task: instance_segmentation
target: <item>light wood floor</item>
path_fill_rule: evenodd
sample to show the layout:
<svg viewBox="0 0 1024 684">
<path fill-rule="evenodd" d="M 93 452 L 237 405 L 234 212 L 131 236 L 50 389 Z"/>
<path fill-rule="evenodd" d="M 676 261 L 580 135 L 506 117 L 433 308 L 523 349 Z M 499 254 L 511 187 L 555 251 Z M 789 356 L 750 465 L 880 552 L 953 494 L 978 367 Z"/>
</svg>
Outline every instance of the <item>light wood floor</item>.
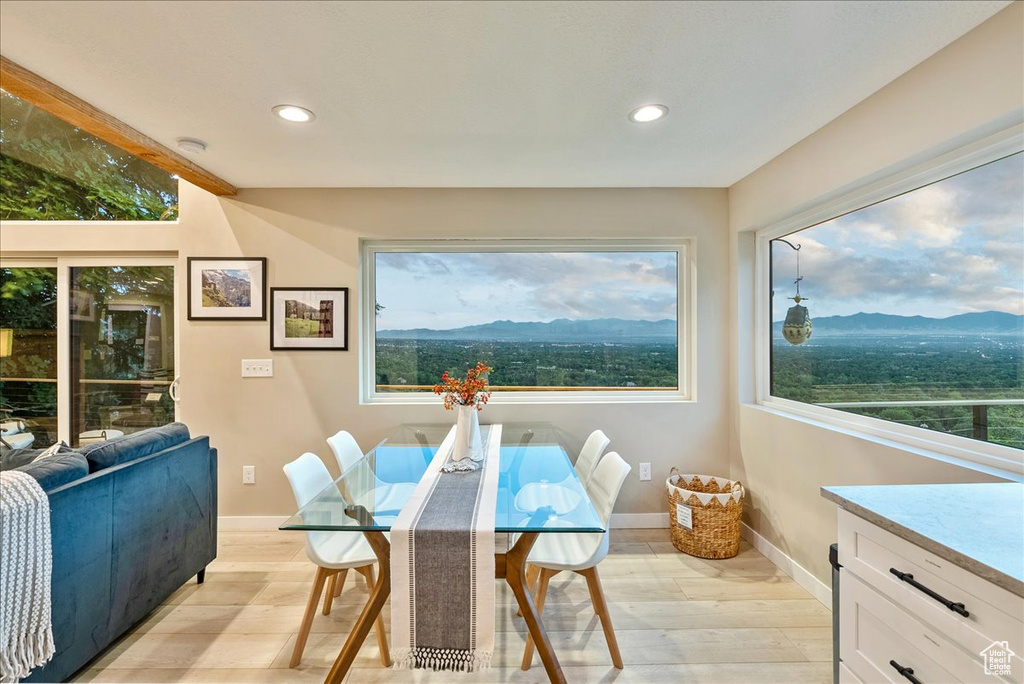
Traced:
<svg viewBox="0 0 1024 684">
<path fill-rule="evenodd" d="M 612 668 L 600 625 L 592 611 L 584 578 L 565 572 L 551 582 L 543 619 L 569 682 L 619 682 L 707 684 L 806 684 L 831 682 L 831 616 L 828 610 L 745 542 L 738 558 L 709 562 L 679 553 L 671 546 L 667 530 L 613 530 L 610 555 L 599 567 L 625 665 L 624 671 Z M 79 675 L 78 682 L 322 682 L 367 595 L 364 583 L 350 578 L 328 617 L 317 613 L 300 668 L 286 667 L 314 574 L 314 565 L 305 558 L 302 534 L 291 532 L 221 532 L 218 559 L 209 567 L 204 586 L 190 582 Z M 526 639 L 523 620 L 515 617 L 514 599 L 503 580 L 498 587 L 497 642 L 493 670 L 475 675 L 384 670 L 372 636 L 363 647 L 346 682 L 547 682 L 538 658 L 529 672 L 518 669 Z"/>
</svg>

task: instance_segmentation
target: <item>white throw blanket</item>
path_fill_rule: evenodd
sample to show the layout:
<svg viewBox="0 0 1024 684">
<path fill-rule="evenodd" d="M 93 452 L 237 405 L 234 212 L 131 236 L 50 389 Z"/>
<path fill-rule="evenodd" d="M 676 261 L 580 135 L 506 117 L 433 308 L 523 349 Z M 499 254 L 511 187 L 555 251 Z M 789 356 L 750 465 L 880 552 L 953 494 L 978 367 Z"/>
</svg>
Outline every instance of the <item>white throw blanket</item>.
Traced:
<svg viewBox="0 0 1024 684">
<path fill-rule="evenodd" d="M 0 592 L 0 682 L 15 682 L 29 675 L 32 669 L 48 662 L 54 653 L 51 614 L 51 552 L 50 511 L 47 497 L 36 480 L 25 472 L 3 470 L 0 474 Z"/>
<path fill-rule="evenodd" d="M 392 632 L 394 667 L 475 672 L 489 668 L 495 641 L 495 583 L 494 534 L 500 451 L 501 425 L 490 425 L 481 469 L 466 472 L 441 472 L 453 452 L 455 428 L 449 433 L 391 529 Z"/>
</svg>

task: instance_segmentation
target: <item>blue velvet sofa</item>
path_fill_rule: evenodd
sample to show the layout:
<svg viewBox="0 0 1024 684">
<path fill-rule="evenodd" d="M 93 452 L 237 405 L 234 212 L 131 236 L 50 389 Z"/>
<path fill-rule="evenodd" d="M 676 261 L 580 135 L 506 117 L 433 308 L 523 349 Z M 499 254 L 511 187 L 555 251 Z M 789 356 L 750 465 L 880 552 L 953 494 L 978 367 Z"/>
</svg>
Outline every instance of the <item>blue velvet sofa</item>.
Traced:
<svg viewBox="0 0 1024 684">
<path fill-rule="evenodd" d="M 202 583 L 206 565 L 216 558 L 217 522 L 217 452 L 209 446 L 209 437 L 190 438 L 186 425 L 178 423 L 146 430 L 74 450 L 67 449 L 52 457 L 19 466 L 16 457 L 4 457 L 3 467 L 23 470 L 37 478 L 50 500 L 52 544 L 52 619 L 56 652 L 52 660 L 23 682 L 64 682 L 194 576 Z"/>
</svg>

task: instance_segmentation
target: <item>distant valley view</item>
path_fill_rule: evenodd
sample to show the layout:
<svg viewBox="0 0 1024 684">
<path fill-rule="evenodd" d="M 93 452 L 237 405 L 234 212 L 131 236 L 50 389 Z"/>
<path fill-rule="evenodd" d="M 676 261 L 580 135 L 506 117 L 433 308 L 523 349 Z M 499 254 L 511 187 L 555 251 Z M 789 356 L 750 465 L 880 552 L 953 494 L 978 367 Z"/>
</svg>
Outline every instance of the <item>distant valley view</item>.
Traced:
<svg viewBox="0 0 1024 684">
<path fill-rule="evenodd" d="M 863 313 L 815 319 L 813 337 L 800 347 L 791 346 L 781 338 L 781 321 L 773 324 L 773 395 L 811 403 L 944 400 L 955 401 L 1003 399 L 1024 400 L 1024 316 L 993 311 L 938 318 Z M 377 382 L 383 391 L 434 384 L 445 370 L 463 372 L 469 363 L 487 359 L 494 369 L 490 379 L 493 385 L 519 387 L 602 387 L 668 389 L 678 386 L 676 322 L 670 319 L 653 321 L 606 318 L 583 320 L 558 319 L 548 322 L 516 322 L 504 320 L 454 329 L 377 330 Z M 972 405 L 955 406 L 851 408 L 845 410 L 968 436 L 972 435 Z M 1024 405 L 988 406 L 989 440 L 1024 449 Z"/>
</svg>

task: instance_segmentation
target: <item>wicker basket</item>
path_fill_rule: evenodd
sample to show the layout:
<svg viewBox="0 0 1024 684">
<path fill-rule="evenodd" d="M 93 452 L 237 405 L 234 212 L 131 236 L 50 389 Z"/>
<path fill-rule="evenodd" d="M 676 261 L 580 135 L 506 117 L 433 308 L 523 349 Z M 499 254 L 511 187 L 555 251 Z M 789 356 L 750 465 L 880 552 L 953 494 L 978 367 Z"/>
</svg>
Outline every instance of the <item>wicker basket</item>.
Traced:
<svg viewBox="0 0 1024 684">
<path fill-rule="evenodd" d="M 735 557 L 739 552 L 740 527 L 744 490 L 740 483 L 704 475 L 680 474 L 676 468 L 672 468 L 670 477 L 666 481 L 668 493 L 672 543 L 679 551 L 702 558 L 721 559 Z"/>
</svg>

